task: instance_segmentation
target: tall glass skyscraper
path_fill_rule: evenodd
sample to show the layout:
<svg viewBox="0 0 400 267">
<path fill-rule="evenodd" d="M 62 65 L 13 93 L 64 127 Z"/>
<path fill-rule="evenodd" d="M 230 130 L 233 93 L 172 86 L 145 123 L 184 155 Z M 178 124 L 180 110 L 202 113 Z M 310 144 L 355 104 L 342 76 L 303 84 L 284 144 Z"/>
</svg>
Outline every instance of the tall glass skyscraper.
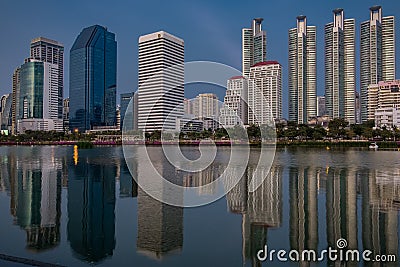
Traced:
<svg viewBox="0 0 400 267">
<path fill-rule="evenodd" d="M 294 121 L 300 124 L 306 123 L 310 117 L 316 116 L 316 83 L 317 79 L 316 72 L 316 26 L 307 26 L 307 20 L 306 16 L 297 16 L 297 27 L 289 30 L 289 120 Z"/>
<path fill-rule="evenodd" d="M 75 41 L 70 51 L 70 129 L 73 131 L 77 130 L 81 132 L 87 130 L 91 129 L 95 126 L 116 126 L 116 79 L 117 57 L 117 44 L 115 40 L 115 34 L 110 32 L 104 27 L 96 25 L 90 27 L 83 29 Z"/>
<path fill-rule="evenodd" d="M 325 25 L 325 85 L 326 107 L 327 114 L 333 118 L 342 118 L 352 124 L 356 123 L 355 116 L 355 93 L 356 89 L 355 74 L 355 19 L 344 19 L 344 13 L 343 9 L 335 9 L 333 12 L 333 22 L 329 23 Z"/>
</svg>

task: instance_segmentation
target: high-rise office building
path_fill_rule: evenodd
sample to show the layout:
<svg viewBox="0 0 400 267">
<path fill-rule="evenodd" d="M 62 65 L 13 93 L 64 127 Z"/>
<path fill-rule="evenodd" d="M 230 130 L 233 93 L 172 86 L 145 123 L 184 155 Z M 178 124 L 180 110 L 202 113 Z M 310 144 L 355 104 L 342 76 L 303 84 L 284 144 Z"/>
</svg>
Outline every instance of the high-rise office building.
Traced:
<svg viewBox="0 0 400 267">
<path fill-rule="evenodd" d="M 326 114 L 326 103 L 325 96 L 318 96 L 317 99 L 317 116 L 322 116 Z"/>
<path fill-rule="evenodd" d="M 361 121 L 361 105 L 360 96 L 360 92 L 356 91 L 355 98 L 355 103 L 356 119 L 356 123 L 360 123 Z"/>
<path fill-rule="evenodd" d="M 221 124 L 225 127 L 232 127 L 236 125 L 241 125 L 248 124 L 248 107 L 247 103 L 248 87 L 247 79 L 242 76 L 234 76 L 227 81 L 227 88 L 223 106 L 220 110 L 220 115 L 219 120 Z"/>
<path fill-rule="evenodd" d="M 70 51 L 70 130 L 83 132 L 97 126 L 116 126 L 116 79 L 117 57 L 117 44 L 114 33 L 110 32 L 104 27 L 98 25 L 94 25 L 87 28 L 83 29 L 75 41 Z"/>
<path fill-rule="evenodd" d="M 125 124 L 125 129 L 128 130 L 137 130 L 137 92 L 132 92 L 130 93 L 124 93 L 120 95 L 120 109 L 121 125 L 120 129 L 122 130 Z M 127 115 L 127 119 L 125 122 L 125 115 Z"/>
<path fill-rule="evenodd" d="M 163 31 L 157 32 L 145 35 L 139 37 L 139 57 L 138 76 L 139 80 L 138 101 L 138 125 L 139 129 L 149 132 L 157 130 L 175 130 L 176 126 L 176 119 L 183 116 L 184 111 L 183 107 L 184 93 L 184 41 L 181 39 Z"/>
<path fill-rule="evenodd" d="M 12 116 L 12 93 L 4 95 L 0 98 L 0 130 L 5 130 L 9 131 L 11 130 Z"/>
<path fill-rule="evenodd" d="M 57 70 L 58 90 L 58 118 L 62 120 L 63 112 L 63 96 L 64 74 L 64 48 L 63 44 L 53 40 L 42 37 L 39 37 L 32 40 L 30 46 L 30 58 L 57 65 L 58 66 Z"/>
<path fill-rule="evenodd" d="M 12 125 L 11 130 L 12 134 L 16 134 L 17 130 L 17 110 L 19 110 L 19 104 L 18 97 L 19 99 L 20 73 L 20 67 L 18 67 L 14 70 L 12 78 Z"/>
<path fill-rule="evenodd" d="M 242 70 L 243 76 L 248 77 L 250 71 L 250 67 L 257 63 L 261 62 L 266 61 L 266 32 L 262 30 L 261 26 L 263 19 L 261 18 L 255 18 L 252 22 L 252 28 L 242 28 Z"/>
<path fill-rule="evenodd" d="M 184 103 L 184 107 L 186 101 L 186 112 L 191 108 L 187 105 L 191 105 L 192 112 L 191 114 L 197 119 L 203 122 L 203 129 L 211 129 L 213 130 L 219 127 L 218 119 L 219 115 L 219 103 L 217 95 L 212 93 L 203 93 L 198 95 L 188 103 L 186 100 Z"/>
<path fill-rule="evenodd" d="M 289 120 L 299 123 L 307 123 L 308 119 L 316 116 L 316 83 L 317 79 L 316 72 L 316 26 L 307 26 L 307 20 L 306 16 L 297 16 L 297 27 L 289 30 Z"/>
<path fill-rule="evenodd" d="M 272 121 L 274 119 L 282 119 L 282 66 L 276 61 L 267 61 L 265 62 L 261 62 L 254 65 L 250 68 L 248 83 L 248 124 L 265 124 Z"/>
<path fill-rule="evenodd" d="M 21 133 L 27 130 L 42 130 L 46 131 L 50 130 L 63 131 L 62 122 L 58 115 L 59 107 L 58 94 L 59 90 L 58 73 L 58 65 L 29 58 L 21 67 L 19 71 L 19 83 L 17 84 L 18 90 L 16 101 L 16 112 L 17 132 Z"/>
<path fill-rule="evenodd" d="M 343 9 L 335 9 L 333 12 L 333 22 L 329 23 L 325 25 L 325 85 L 326 107 L 327 114 L 332 118 L 342 118 L 352 124 L 355 124 L 355 93 L 356 89 L 355 72 L 355 19 L 344 19 L 344 13 Z"/>
<path fill-rule="evenodd" d="M 63 100 L 63 123 L 64 131 L 67 132 L 69 131 L 69 109 L 70 103 L 69 98 L 67 98 Z"/>
<path fill-rule="evenodd" d="M 213 118 L 217 119 L 219 115 L 219 104 L 217 95 L 212 93 L 204 93 L 197 95 L 195 99 L 193 99 L 194 109 L 194 113 L 195 117 L 200 118 Z"/>
<path fill-rule="evenodd" d="M 184 114 L 185 116 L 190 115 L 194 115 L 194 99 L 190 99 L 184 98 L 183 105 L 184 103 Z"/>
<path fill-rule="evenodd" d="M 376 84 L 380 81 L 390 81 L 395 79 L 395 20 L 394 16 L 382 17 L 382 8 L 379 6 L 374 6 L 370 8 L 370 20 L 361 23 L 360 56 L 360 81 L 361 103 L 361 121 L 364 122 L 368 119 L 366 116 L 367 100 L 365 97 L 367 89 L 370 84 Z"/>
</svg>

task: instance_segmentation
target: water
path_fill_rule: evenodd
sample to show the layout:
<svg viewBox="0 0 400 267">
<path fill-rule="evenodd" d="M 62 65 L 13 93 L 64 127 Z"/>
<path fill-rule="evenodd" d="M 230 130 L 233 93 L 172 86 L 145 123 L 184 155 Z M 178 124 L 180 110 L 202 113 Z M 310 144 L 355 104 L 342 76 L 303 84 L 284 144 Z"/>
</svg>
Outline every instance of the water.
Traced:
<svg viewBox="0 0 400 267">
<path fill-rule="evenodd" d="M 70 266 L 253 266 L 308 266 L 305 262 L 261 262 L 256 257 L 257 252 L 266 245 L 271 249 L 299 250 L 310 249 L 321 251 L 329 246 L 336 247 L 336 240 L 344 237 L 348 243 L 347 248 L 361 250 L 368 249 L 377 254 L 399 254 L 400 165 L 399 152 L 390 151 L 331 150 L 299 148 L 277 149 L 271 172 L 259 189 L 253 193 L 247 191 L 249 178 L 254 170 L 259 149 L 253 149 L 250 154 L 253 159 L 239 183 L 223 198 L 211 204 L 198 208 L 183 208 L 168 206 L 153 199 L 140 189 L 133 180 L 124 159 L 121 147 L 103 147 L 76 151 L 71 147 L 38 146 L 34 147 L 0 147 L 0 253 Z M 175 169 L 161 157 L 157 157 L 157 169 L 184 186 L 197 186 L 211 182 L 225 170 L 230 153 L 229 148 L 220 148 L 215 162 L 202 173 L 190 174 Z M 132 163 L 134 175 L 143 180 L 146 176 L 146 171 L 140 161 L 141 155 L 137 156 Z M 205 197 L 215 194 L 222 189 L 217 186 L 196 193 Z M 190 158 L 198 157 L 198 150 L 187 146 L 183 152 Z M 161 147 L 152 147 L 149 152 L 152 156 L 161 154 Z M 320 266 L 334 265 L 329 261 L 325 260 L 315 265 Z M 360 262 L 359 266 L 380 266 Z M 396 262 L 386 266 L 399 266 Z M 347 266 L 357 266 L 356 262 Z"/>
</svg>

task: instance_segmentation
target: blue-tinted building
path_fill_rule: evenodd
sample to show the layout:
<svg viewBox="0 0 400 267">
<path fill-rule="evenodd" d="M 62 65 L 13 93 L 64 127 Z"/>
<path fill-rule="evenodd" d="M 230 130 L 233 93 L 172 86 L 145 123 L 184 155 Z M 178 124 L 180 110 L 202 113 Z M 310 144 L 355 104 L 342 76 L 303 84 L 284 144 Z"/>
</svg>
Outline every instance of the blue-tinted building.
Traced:
<svg viewBox="0 0 400 267">
<path fill-rule="evenodd" d="M 44 74 L 45 72 L 44 63 L 40 61 L 28 61 L 21 66 L 20 75 L 20 84 L 19 103 L 17 113 L 17 119 L 26 119 L 30 118 L 41 119 L 43 118 L 43 112 L 44 78 Z"/>
<path fill-rule="evenodd" d="M 124 121 L 126 112 L 132 113 L 132 115 L 128 114 L 129 119 L 130 118 L 133 118 L 134 108 L 135 104 L 133 100 L 131 105 L 129 105 L 131 100 L 135 98 L 134 97 L 135 93 L 133 92 L 130 93 L 124 93 L 120 95 L 120 106 L 121 126 L 121 130 L 123 129 L 123 125 L 126 124 L 126 129 L 131 130 L 133 129 L 133 123 L 134 123 L 132 119 L 127 120 L 127 121 L 125 124 Z M 129 107 L 129 112 L 128 110 Z"/>
<path fill-rule="evenodd" d="M 95 126 L 112 126 L 116 125 L 116 79 L 117 57 L 117 44 L 115 40 L 115 34 L 110 32 L 104 27 L 97 25 L 83 29 L 75 41 L 70 51 L 70 128 L 73 132 L 76 130 L 83 131 L 91 129 Z"/>
</svg>

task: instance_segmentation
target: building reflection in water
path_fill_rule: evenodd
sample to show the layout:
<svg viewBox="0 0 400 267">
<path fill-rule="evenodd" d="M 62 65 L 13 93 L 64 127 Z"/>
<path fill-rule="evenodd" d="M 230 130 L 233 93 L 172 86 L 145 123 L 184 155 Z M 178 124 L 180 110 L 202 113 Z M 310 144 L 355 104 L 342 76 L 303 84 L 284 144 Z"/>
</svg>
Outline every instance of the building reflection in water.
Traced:
<svg viewBox="0 0 400 267">
<path fill-rule="evenodd" d="M 137 251 L 154 259 L 161 260 L 167 255 L 171 253 L 180 253 L 183 247 L 183 207 L 170 206 L 154 199 L 139 187 L 137 199 L 138 205 L 138 224 L 137 247 Z M 161 176 L 169 181 L 178 185 L 182 185 L 183 175 L 174 168 L 160 152 L 159 148 L 153 147 L 148 147 L 148 154 L 154 166 Z M 148 162 L 142 158 L 130 159 L 138 161 L 138 181 L 147 178 Z M 174 196 L 179 199 L 183 202 L 183 195 Z M 161 192 L 167 194 L 169 192 Z"/>
<path fill-rule="evenodd" d="M 74 252 L 76 257 L 82 260 L 90 262 L 98 262 L 113 254 L 116 242 L 115 237 L 115 178 L 117 174 L 117 163 L 102 155 L 94 157 L 93 155 L 84 157 L 80 155 L 77 165 L 71 163 L 69 167 L 68 196 L 68 219 L 67 233 L 71 248 Z"/>
<path fill-rule="evenodd" d="M 328 246 L 335 248 L 338 239 L 343 238 L 347 240 L 347 249 L 354 250 L 358 250 L 357 228 L 358 230 L 357 217 L 357 184 L 356 173 L 352 169 L 334 168 L 328 168 L 325 173 L 326 175 L 326 208 L 327 236 Z M 346 266 L 357 266 L 358 262 L 349 262 Z"/>
<path fill-rule="evenodd" d="M 133 179 L 132 175 L 134 175 L 137 177 L 137 162 L 135 161 L 131 163 L 131 166 L 132 176 L 131 175 L 125 161 L 121 162 L 120 175 L 116 176 L 119 177 L 120 181 L 120 190 L 119 197 L 122 198 L 136 198 L 138 195 L 138 185 L 134 178 Z"/>
<path fill-rule="evenodd" d="M 253 164 L 249 164 L 246 173 L 238 183 L 227 195 L 227 204 L 230 212 L 242 215 L 242 253 L 244 262 L 247 259 L 251 261 L 252 266 L 261 266 L 261 262 L 256 257 L 258 251 L 267 245 L 267 235 L 268 229 L 280 227 L 282 219 L 282 174 L 283 168 L 279 166 L 272 166 L 269 173 L 269 168 L 260 166 L 256 170 Z M 248 191 L 249 184 L 253 175 L 261 175 L 266 178 L 257 190 L 253 192 Z"/>
<path fill-rule="evenodd" d="M 198 193 L 200 195 L 213 195 L 217 193 L 217 184 L 215 183 L 208 187 L 205 187 L 205 185 L 210 184 L 216 180 L 223 172 L 223 170 L 219 164 L 214 164 L 208 167 L 204 170 L 198 172 L 190 173 L 186 173 L 183 177 L 183 187 L 197 187 Z"/>
<path fill-rule="evenodd" d="M 44 250 L 53 248 L 59 244 L 60 240 L 61 193 L 62 161 L 55 154 L 55 147 L 18 148 L 12 147 L 8 149 L 8 157 L 4 157 L 1 168 L 1 175 L 4 179 L 5 189 L 9 191 L 11 196 L 10 205 L 10 211 L 14 219 L 14 223 L 26 231 L 26 240 L 28 249 L 40 252 Z"/>
<path fill-rule="evenodd" d="M 291 167 L 289 170 L 289 182 L 290 222 L 290 249 L 299 251 L 308 250 L 317 250 L 318 244 L 318 213 L 317 190 L 317 184 L 316 173 L 312 167 L 303 167 L 297 168 Z"/>
<path fill-rule="evenodd" d="M 399 255 L 398 224 L 398 213 L 400 209 L 400 170 L 383 171 L 378 170 L 372 171 L 361 171 L 357 174 L 365 181 L 362 184 L 362 225 L 363 229 L 362 234 L 363 244 L 364 248 L 372 251 L 376 255 L 396 255 L 397 260 Z M 388 264 L 387 262 L 387 266 L 397 266 L 397 263 Z M 373 266 L 380 266 L 377 262 Z"/>
<path fill-rule="evenodd" d="M 370 163 L 364 167 L 349 163 L 350 159 L 343 156 L 344 164 L 337 156 L 334 163 L 322 153 L 323 160 L 305 158 L 288 153 L 270 169 L 262 166 L 256 169 L 252 160 L 240 182 L 226 195 L 229 212 L 242 215 L 242 252 L 244 263 L 250 262 L 253 267 L 262 265 L 256 257 L 258 251 L 266 245 L 270 248 L 276 248 L 268 238 L 268 230 L 282 227 L 282 197 L 289 198 L 289 227 L 281 236 L 290 241 L 290 249 L 324 249 L 326 235 L 326 245 L 335 248 L 337 239 L 346 238 L 349 249 L 369 249 L 375 254 L 393 254 L 399 256 L 400 169 L 384 167 Z M 116 245 L 115 232 L 116 179 L 120 180 L 120 197 L 137 197 L 138 209 L 138 230 L 136 247 L 137 251 L 156 259 L 161 259 L 169 253 L 182 251 L 183 245 L 183 209 L 158 202 L 138 188 L 119 155 L 112 155 L 114 148 L 97 150 L 79 150 L 76 166 L 70 148 L 41 146 L 37 147 L 2 147 L 0 161 L 0 190 L 10 194 L 10 211 L 15 223 L 27 234 L 26 247 L 37 252 L 53 248 L 60 243 L 61 187 L 68 186 L 68 215 L 67 236 L 75 257 L 85 261 L 98 262 L 113 254 Z M 175 169 L 162 155 L 158 147 L 150 147 L 148 152 L 158 172 L 172 182 L 186 186 L 200 186 L 210 183 L 224 171 L 224 164 L 220 162 L 213 164 L 202 173 L 190 174 Z M 139 179 L 147 179 L 148 162 L 140 158 L 140 153 L 136 151 L 130 165 L 131 174 Z M 249 185 L 254 174 L 267 177 L 255 192 L 248 192 Z M 295 162 L 287 166 L 289 192 L 282 193 L 283 162 Z M 318 210 L 318 199 L 326 201 L 322 210 Z M 206 192 L 200 190 L 198 194 L 214 194 L 214 188 Z M 323 214 L 327 221 L 318 220 L 318 214 Z M 327 262 L 331 266 L 341 266 L 339 262 Z M 356 266 L 356 263 L 347 263 L 346 266 Z M 395 262 L 385 266 L 398 266 Z M 381 266 L 376 263 L 367 266 Z M 309 265 L 305 261 L 299 265 Z M 181 198 L 183 203 L 183 195 L 175 196 Z"/>
</svg>

